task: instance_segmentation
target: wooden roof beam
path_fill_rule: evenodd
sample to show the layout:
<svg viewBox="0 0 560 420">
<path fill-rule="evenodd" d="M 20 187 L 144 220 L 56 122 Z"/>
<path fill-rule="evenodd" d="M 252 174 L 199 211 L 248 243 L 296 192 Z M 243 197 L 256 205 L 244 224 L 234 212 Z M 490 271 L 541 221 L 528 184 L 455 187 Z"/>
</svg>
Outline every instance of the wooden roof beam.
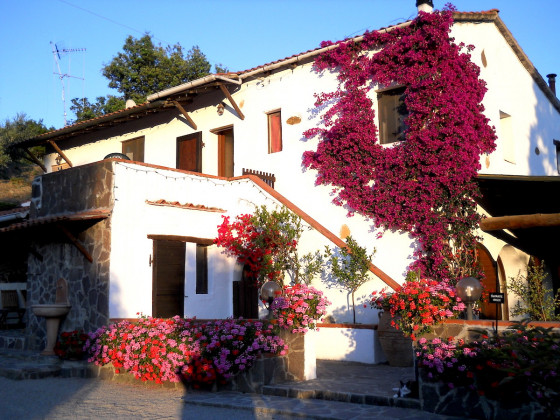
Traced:
<svg viewBox="0 0 560 420">
<path fill-rule="evenodd" d="M 230 103 L 236 111 L 241 120 L 244 120 L 244 115 L 231 95 L 228 90 L 224 85 L 220 83 L 218 85 L 221 90 L 229 101 Z"/>
<path fill-rule="evenodd" d="M 187 120 L 192 127 L 196 130 L 197 129 L 197 125 L 195 123 L 183 107 L 180 103 L 174 100 L 175 101 L 172 101 L 175 106 Z"/>
<path fill-rule="evenodd" d="M 58 223 L 57 226 L 65 235 L 76 247 L 84 256 L 91 264 L 93 261 L 93 259 L 89 252 L 86 249 L 70 231 L 60 223 Z"/>
<path fill-rule="evenodd" d="M 519 215 L 495 217 L 489 217 L 480 221 L 480 229 L 486 232 L 507 229 L 519 229 L 541 227 L 560 226 L 560 213 L 554 213 L 552 214 L 539 214 Z"/>
<path fill-rule="evenodd" d="M 47 141 L 55 150 L 68 164 L 71 167 L 73 167 L 73 165 L 71 161 L 69 159 L 64 153 L 57 145 L 53 140 L 47 140 Z"/>
<path fill-rule="evenodd" d="M 47 170 L 43 163 L 27 148 L 24 148 L 25 151 L 29 157 L 30 160 L 36 164 L 37 164 L 46 174 Z"/>
</svg>

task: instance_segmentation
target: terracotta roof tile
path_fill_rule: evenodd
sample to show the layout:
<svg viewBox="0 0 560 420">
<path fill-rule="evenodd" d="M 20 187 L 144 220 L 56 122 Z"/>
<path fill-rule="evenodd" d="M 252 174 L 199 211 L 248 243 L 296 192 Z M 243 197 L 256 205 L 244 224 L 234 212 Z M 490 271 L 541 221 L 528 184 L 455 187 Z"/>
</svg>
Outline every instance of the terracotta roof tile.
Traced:
<svg viewBox="0 0 560 420">
<path fill-rule="evenodd" d="M 108 218 L 112 210 L 108 209 L 97 209 L 80 212 L 48 216 L 30 219 L 26 221 L 18 223 L 15 223 L 6 227 L 0 228 L 0 233 L 1 233 L 25 229 L 59 222 L 72 221 L 97 220 Z"/>
<path fill-rule="evenodd" d="M 171 202 L 163 199 L 161 199 L 154 201 L 146 200 L 146 203 L 150 205 L 174 207 L 193 210 L 197 210 L 211 212 L 219 212 L 224 213 L 227 211 L 222 209 L 214 207 L 209 207 L 202 205 L 197 205 L 190 203 L 181 204 L 180 202 L 176 201 Z"/>
</svg>

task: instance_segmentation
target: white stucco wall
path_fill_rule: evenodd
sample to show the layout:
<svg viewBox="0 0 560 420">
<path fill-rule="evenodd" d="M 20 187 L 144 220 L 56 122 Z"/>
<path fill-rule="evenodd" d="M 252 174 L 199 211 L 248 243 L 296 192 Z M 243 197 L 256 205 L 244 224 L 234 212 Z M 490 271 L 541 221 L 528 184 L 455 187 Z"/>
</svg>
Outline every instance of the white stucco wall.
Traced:
<svg viewBox="0 0 560 420">
<path fill-rule="evenodd" d="M 481 173 L 494 174 L 529 175 L 558 175 L 556 164 L 556 151 L 553 142 L 560 134 L 560 115 L 547 98 L 505 40 L 495 25 L 490 23 L 462 23 L 453 25 L 452 34 L 458 42 L 475 45 L 475 49 L 472 53 L 471 60 L 481 68 L 481 77 L 487 84 L 488 89 L 483 102 L 486 109 L 485 113 L 496 130 L 498 137 L 496 151 L 489 156 L 488 165 L 485 155 L 481 159 Z M 500 126 L 500 111 L 511 115 L 515 160 L 515 164 L 504 160 L 505 138 Z M 486 67 L 483 63 L 482 52 L 486 58 Z M 535 148 L 539 149 L 538 155 Z"/>
<path fill-rule="evenodd" d="M 277 201 L 249 180 L 228 181 L 130 163 L 116 162 L 114 166 L 115 204 L 112 216 L 110 300 L 110 318 L 134 317 L 139 312 L 150 316 L 152 308 L 152 267 L 150 263 L 154 243 L 147 235 L 173 235 L 212 239 L 217 236 L 217 226 L 222 222 L 221 213 L 181 208 L 149 205 L 146 201 L 164 200 L 184 204 L 201 204 L 226 210 L 228 216 L 253 212 L 255 207 L 264 204 L 271 208 L 277 205 Z M 234 259 L 223 254 L 219 248 L 210 246 L 208 256 L 208 294 L 195 294 L 196 277 L 195 248 L 194 243 L 187 243 L 185 263 L 185 316 L 203 318 L 224 318 L 233 316 L 232 282 L 240 278 L 240 268 Z M 329 312 L 337 322 L 352 322 L 348 294 L 325 279 L 316 278 L 311 285 L 321 290 L 332 303 Z M 316 230 L 305 230 L 300 241 L 300 256 L 306 253 L 324 249 L 324 245 L 335 246 Z M 364 307 L 358 298 L 357 321 L 363 323 L 376 322 L 376 311 Z M 379 289 L 384 285 L 372 275 L 372 280 L 358 290 L 355 296 L 365 298 L 375 288 Z"/>
<path fill-rule="evenodd" d="M 322 327 L 315 333 L 316 337 L 316 355 L 317 359 L 344 361 L 349 361 L 370 364 L 374 364 L 386 362 L 386 358 L 377 338 L 377 330 L 369 329 L 361 329 L 337 327 Z"/>
</svg>

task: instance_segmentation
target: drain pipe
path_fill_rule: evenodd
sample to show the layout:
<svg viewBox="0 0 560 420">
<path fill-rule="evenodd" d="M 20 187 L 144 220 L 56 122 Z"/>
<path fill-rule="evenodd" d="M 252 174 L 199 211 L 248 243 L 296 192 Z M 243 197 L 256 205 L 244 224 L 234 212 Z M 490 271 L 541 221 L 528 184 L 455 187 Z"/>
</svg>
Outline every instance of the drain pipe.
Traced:
<svg viewBox="0 0 560 420">
<path fill-rule="evenodd" d="M 556 96 L 556 78 L 557 74 L 553 74 L 553 73 L 547 75 L 549 88 L 550 88 L 554 95 Z"/>
</svg>

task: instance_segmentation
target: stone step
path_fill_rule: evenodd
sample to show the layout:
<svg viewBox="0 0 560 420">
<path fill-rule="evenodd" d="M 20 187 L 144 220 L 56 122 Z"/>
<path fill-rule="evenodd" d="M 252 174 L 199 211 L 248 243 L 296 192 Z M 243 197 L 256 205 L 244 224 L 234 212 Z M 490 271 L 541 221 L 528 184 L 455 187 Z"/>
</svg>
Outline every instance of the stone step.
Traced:
<svg viewBox="0 0 560 420">
<path fill-rule="evenodd" d="M 24 334 L 24 330 L 15 329 L 13 330 L 0 330 L 0 350 L 8 349 L 17 350 L 24 350 L 26 347 L 26 339 Z"/>
<path fill-rule="evenodd" d="M 15 380 L 30 379 L 40 379 L 48 377 L 70 377 L 89 378 L 98 376 L 99 369 L 86 361 L 73 361 L 61 360 L 56 356 L 44 356 L 37 352 L 24 350 L 6 349 L 0 349 L 0 376 Z"/>
<path fill-rule="evenodd" d="M 266 385 L 262 387 L 262 394 L 267 395 L 292 398 L 301 399 L 316 399 L 368 405 L 385 406 L 418 409 L 421 407 L 419 399 L 411 398 L 397 398 L 380 395 L 364 394 L 352 392 L 338 391 L 319 389 L 313 389 L 298 387 L 297 383 L 292 384 Z"/>
</svg>

